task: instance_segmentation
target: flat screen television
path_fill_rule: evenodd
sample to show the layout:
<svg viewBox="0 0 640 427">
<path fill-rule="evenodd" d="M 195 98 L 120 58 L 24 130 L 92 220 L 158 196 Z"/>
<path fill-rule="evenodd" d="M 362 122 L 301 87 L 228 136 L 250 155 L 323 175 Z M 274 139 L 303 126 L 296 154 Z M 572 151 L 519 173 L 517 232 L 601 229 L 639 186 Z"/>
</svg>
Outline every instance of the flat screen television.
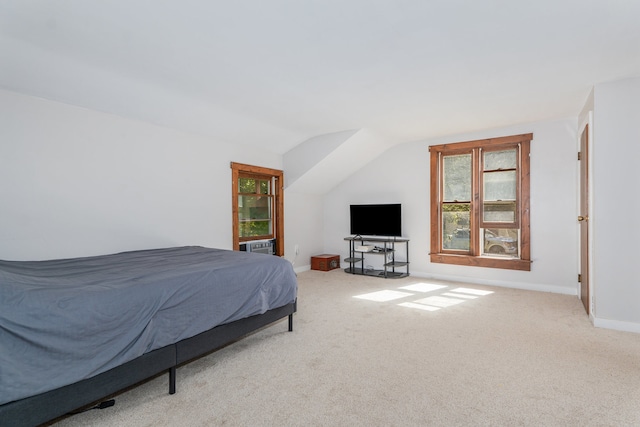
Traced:
<svg viewBox="0 0 640 427">
<path fill-rule="evenodd" d="M 350 232 L 353 235 L 370 236 L 393 236 L 398 237 L 402 236 L 401 219 L 401 204 L 367 204 L 363 205 L 350 205 Z"/>
</svg>

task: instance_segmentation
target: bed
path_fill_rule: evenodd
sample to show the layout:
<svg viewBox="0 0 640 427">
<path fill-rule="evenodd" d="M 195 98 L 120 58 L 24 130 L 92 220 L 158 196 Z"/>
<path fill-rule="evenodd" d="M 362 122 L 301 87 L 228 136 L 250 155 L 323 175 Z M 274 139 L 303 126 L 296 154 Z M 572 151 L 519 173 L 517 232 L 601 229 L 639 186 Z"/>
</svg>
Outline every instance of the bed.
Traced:
<svg viewBox="0 0 640 427">
<path fill-rule="evenodd" d="M 291 263 L 281 258 L 270 255 L 190 246 L 127 252 L 101 256 L 45 261 L 0 261 L 0 419 L 3 425 L 21 426 L 42 424 L 161 373 L 168 372 L 170 394 L 176 392 L 176 367 L 234 341 L 251 332 L 288 316 L 290 331 L 297 300 L 297 282 Z"/>
</svg>

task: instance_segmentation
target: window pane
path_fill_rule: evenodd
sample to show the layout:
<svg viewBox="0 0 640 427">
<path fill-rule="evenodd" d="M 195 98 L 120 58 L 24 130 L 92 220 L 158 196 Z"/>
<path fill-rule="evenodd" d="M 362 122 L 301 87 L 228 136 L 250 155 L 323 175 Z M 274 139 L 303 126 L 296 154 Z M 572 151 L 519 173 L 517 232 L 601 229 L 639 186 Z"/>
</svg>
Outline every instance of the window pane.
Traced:
<svg viewBox="0 0 640 427">
<path fill-rule="evenodd" d="M 508 200 L 512 201 L 516 199 L 516 171 L 505 171 L 503 172 L 485 172 L 483 175 L 483 196 L 484 201 L 503 201 Z"/>
<path fill-rule="evenodd" d="M 241 193 L 245 193 L 252 194 L 256 192 L 255 183 L 256 185 L 256 180 L 252 178 L 239 178 L 238 182 L 239 186 L 238 192 Z"/>
<path fill-rule="evenodd" d="M 254 196 L 238 195 L 238 217 L 240 221 L 246 220 L 265 219 L 271 219 L 271 197 L 267 196 Z"/>
<path fill-rule="evenodd" d="M 239 237 L 248 237 L 263 236 L 272 235 L 272 222 L 269 220 L 265 221 L 248 221 L 239 223 Z"/>
<path fill-rule="evenodd" d="M 445 156 L 443 159 L 443 187 L 444 191 L 443 198 L 444 202 L 465 201 L 471 201 L 471 154 L 466 154 L 462 155 Z"/>
<path fill-rule="evenodd" d="M 497 255 L 513 257 L 518 257 L 519 252 L 518 229 L 484 229 L 484 233 L 482 233 L 483 243 L 483 255 Z"/>
<path fill-rule="evenodd" d="M 484 152 L 484 170 L 486 171 L 490 170 L 507 169 L 516 169 L 516 164 L 517 158 L 515 149 L 511 150 L 492 152 Z"/>
<path fill-rule="evenodd" d="M 470 231 L 469 233 L 470 204 L 448 204 L 443 205 L 442 222 L 442 249 L 455 249 L 468 251 L 470 247 Z"/>
<path fill-rule="evenodd" d="M 238 195 L 238 202 L 239 237 L 247 237 L 272 235 L 272 200 L 270 196 L 254 196 Z"/>
<path fill-rule="evenodd" d="M 260 194 L 270 194 L 269 187 L 270 189 L 270 181 L 264 180 L 260 180 L 259 183 L 260 188 L 259 189 Z"/>
<path fill-rule="evenodd" d="M 514 223 L 516 219 L 516 201 L 501 201 L 499 202 L 485 202 L 483 208 L 483 222 L 501 222 Z"/>
</svg>

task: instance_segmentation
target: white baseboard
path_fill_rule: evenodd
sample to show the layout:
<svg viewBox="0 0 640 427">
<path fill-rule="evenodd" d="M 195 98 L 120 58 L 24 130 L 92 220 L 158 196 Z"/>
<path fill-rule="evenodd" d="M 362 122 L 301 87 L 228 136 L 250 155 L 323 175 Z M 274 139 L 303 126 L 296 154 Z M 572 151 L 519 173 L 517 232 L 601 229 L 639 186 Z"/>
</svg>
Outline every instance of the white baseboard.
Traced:
<svg viewBox="0 0 640 427">
<path fill-rule="evenodd" d="M 476 279 L 467 277 L 447 275 L 442 275 L 411 271 L 411 276 L 427 278 L 438 280 L 454 281 L 459 282 L 483 285 L 503 287 L 528 290 L 564 294 L 577 296 L 577 292 L 576 288 L 568 288 L 559 286 L 539 284 L 492 280 Z"/>
<path fill-rule="evenodd" d="M 616 320 L 606 319 L 595 317 L 593 317 L 592 320 L 595 327 L 603 328 L 636 333 L 640 333 L 640 323 L 629 322 Z"/>
<path fill-rule="evenodd" d="M 297 273 L 301 273 L 307 271 L 309 271 L 311 268 L 311 264 L 303 266 L 295 267 L 294 268 L 294 272 Z"/>
</svg>

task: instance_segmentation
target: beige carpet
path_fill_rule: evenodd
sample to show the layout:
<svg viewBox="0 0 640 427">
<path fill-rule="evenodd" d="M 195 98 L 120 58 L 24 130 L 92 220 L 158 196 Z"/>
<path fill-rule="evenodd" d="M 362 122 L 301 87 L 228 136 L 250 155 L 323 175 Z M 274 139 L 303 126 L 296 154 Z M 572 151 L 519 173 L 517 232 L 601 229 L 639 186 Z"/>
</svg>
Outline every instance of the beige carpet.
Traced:
<svg viewBox="0 0 640 427">
<path fill-rule="evenodd" d="M 299 301 L 293 332 L 287 332 L 286 319 L 232 345 L 178 369 L 178 394 L 168 396 L 166 374 L 116 397 L 116 406 L 101 410 L 93 410 L 61 420 L 56 426 L 525 426 L 640 426 L 640 335 L 594 328 L 589 322 L 579 300 L 572 296 L 428 280 L 414 277 L 392 280 L 348 275 L 339 269 L 328 273 L 311 271 L 299 274 Z"/>
</svg>

